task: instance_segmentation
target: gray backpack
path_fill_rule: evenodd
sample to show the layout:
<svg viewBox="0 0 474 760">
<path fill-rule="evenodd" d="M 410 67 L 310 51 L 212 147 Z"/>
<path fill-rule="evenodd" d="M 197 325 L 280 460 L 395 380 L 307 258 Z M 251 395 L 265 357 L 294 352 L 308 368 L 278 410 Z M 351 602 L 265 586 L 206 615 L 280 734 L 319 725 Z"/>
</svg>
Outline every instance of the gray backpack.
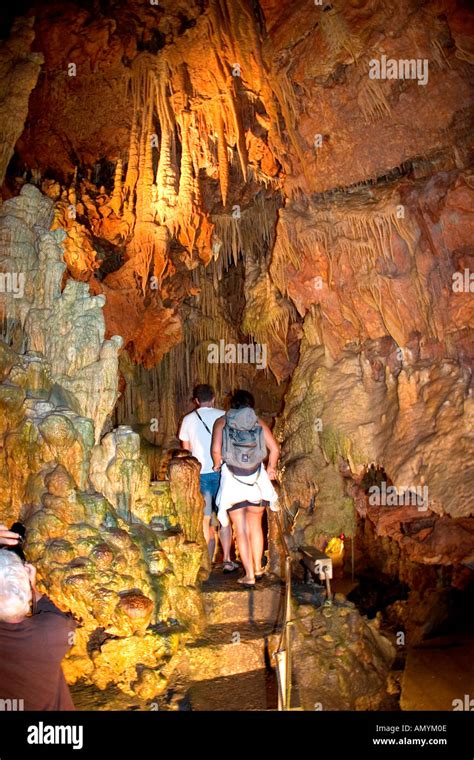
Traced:
<svg viewBox="0 0 474 760">
<path fill-rule="evenodd" d="M 264 438 L 264 432 L 253 409 L 246 407 L 239 409 L 231 409 L 226 414 L 226 423 L 223 429 L 222 448 L 222 458 L 227 465 L 251 472 L 255 471 L 268 454 Z"/>
</svg>

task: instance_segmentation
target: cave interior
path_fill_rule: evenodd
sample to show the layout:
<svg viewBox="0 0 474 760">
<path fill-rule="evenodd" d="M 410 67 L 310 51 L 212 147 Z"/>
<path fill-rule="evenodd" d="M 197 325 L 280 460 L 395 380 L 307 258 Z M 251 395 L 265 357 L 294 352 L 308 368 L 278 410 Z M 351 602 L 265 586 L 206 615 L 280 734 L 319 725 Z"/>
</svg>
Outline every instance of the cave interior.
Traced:
<svg viewBox="0 0 474 760">
<path fill-rule="evenodd" d="M 78 709 L 215 710 L 276 709 L 275 654 L 281 644 L 280 606 L 285 586 L 285 546 L 291 565 L 292 710 L 452 710 L 455 699 L 474 693 L 474 502 L 472 362 L 474 305 L 473 14 L 462 0 L 349 0 L 159 0 L 21 0 L 5 10 L 0 32 L 0 325 L 0 523 L 23 522 L 27 527 L 26 556 L 37 568 L 40 587 L 62 609 L 73 613 L 80 626 L 63 668 Z M 234 388 L 248 389 L 281 448 L 277 479 L 280 512 L 265 515 L 266 578 L 256 591 L 249 619 L 249 594 L 210 563 L 202 531 L 198 462 L 179 452 L 179 420 L 192 409 L 191 390 L 197 382 L 214 386 L 217 406 L 225 409 Z M 331 589 L 304 564 L 304 546 L 332 559 Z"/>
</svg>

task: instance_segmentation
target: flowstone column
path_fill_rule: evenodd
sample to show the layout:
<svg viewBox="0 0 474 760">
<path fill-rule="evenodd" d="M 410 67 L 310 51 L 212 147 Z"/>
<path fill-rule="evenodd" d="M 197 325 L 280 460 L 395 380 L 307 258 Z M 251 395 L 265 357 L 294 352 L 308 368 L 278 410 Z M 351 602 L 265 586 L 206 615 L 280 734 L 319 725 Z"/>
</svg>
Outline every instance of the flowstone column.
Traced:
<svg viewBox="0 0 474 760">
<path fill-rule="evenodd" d="M 66 239 L 64 230 L 49 231 L 53 218 L 53 202 L 32 185 L 24 185 L 19 196 L 5 202 L 0 212 L 0 268 L 5 286 L 1 305 L 5 324 L 4 337 L 13 342 L 16 348 L 41 353 L 50 364 L 51 381 L 67 391 L 75 412 L 94 421 L 95 443 L 99 442 L 105 421 L 113 409 L 118 396 L 118 352 L 122 345 L 122 339 L 119 335 L 105 341 L 105 323 L 103 313 L 104 295 L 90 296 L 88 284 L 69 279 L 63 291 L 61 287 L 65 267 L 62 242 Z"/>
</svg>

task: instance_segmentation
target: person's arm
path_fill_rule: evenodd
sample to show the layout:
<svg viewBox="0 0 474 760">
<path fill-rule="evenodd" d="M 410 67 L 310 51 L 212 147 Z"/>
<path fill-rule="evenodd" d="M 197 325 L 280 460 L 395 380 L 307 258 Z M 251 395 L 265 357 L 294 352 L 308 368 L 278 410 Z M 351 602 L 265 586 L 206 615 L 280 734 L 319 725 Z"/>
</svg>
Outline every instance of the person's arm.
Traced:
<svg viewBox="0 0 474 760">
<path fill-rule="evenodd" d="M 0 545 L 9 546 L 16 546 L 19 542 L 20 537 L 19 534 L 9 531 L 6 525 L 0 523 Z"/>
<path fill-rule="evenodd" d="M 186 417 L 182 421 L 181 427 L 179 432 L 179 436 L 181 447 L 186 450 L 192 452 L 191 444 L 189 438 L 189 433 L 187 424 Z"/>
<path fill-rule="evenodd" d="M 267 467 L 267 472 L 271 480 L 276 479 L 276 468 L 280 453 L 280 447 L 267 424 L 261 419 L 258 420 L 264 431 L 264 437 L 265 443 L 269 451 L 269 459 Z"/>
<path fill-rule="evenodd" d="M 213 469 L 215 471 L 219 471 L 222 463 L 222 433 L 225 422 L 225 417 L 223 416 L 216 420 L 213 427 L 211 450 L 212 459 L 214 464 Z"/>
<path fill-rule="evenodd" d="M 75 639 L 76 623 L 71 615 L 60 610 L 47 595 L 43 595 L 37 606 L 38 633 L 47 648 L 49 658 L 53 661 L 59 664 L 65 655 L 75 643 Z"/>
<path fill-rule="evenodd" d="M 37 605 L 36 612 L 41 614 L 41 618 L 46 644 L 52 656 L 56 656 L 59 662 L 74 643 L 74 632 L 76 629 L 76 623 L 70 614 L 66 613 L 59 609 L 49 597 L 37 591 L 36 586 L 36 568 L 29 563 L 25 563 L 25 567 L 28 573 L 33 594 Z"/>
</svg>

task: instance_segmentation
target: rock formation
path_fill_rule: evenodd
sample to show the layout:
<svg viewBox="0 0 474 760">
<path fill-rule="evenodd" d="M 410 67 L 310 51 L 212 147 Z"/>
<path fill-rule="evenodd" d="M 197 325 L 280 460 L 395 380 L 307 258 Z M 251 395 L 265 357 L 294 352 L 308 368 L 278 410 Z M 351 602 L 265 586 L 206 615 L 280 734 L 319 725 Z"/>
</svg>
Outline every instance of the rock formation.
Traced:
<svg viewBox="0 0 474 760">
<path fill-rule="evenodd" d="M 322 711 L 342 709 L 349 710 L 365 710 L 388 709 L 388 674 L 395 655 L 394 646 L 378 631 L 378 621 L 368 621 L 360 616 L 353 604 L 342 599 L 332 606 L 323 606 L 316 611 L 311 604 L 298 605 L 293 637 L 295 678 L 301 704 L 304 710 Z"/>
<path fill-rule="evenodd" d="M 0 43 L 0 140 L 1 144 L 0 159 L 0 185 L 4 181 L 8 165 L 13 155 L 16 142 L 23 132 L 28 111 L 28 105 L 30 94 L 36 86 L 41 66 L 44 60 L 43 55 L 37 52 L 31 52 L 31 46 L 35 36 L 34 27 L 34 18 L 17 18 L 12 26 L 9 39 Z"/>
<path fill-rule="evenodd" d="M 19 196 L 4 203 L 0 213 L 1 267 L 6 274 L 13 272 L 24 275 L 22 292 L 6 292 L 2 310 L 6 336 L 21 352 L 0 342 L 1 370 L 0 403 L 2 410 L 1 445 L 0 520 L 10 523 L 16 518 L 26 522 L 28 533 L 25 551 L 38 570 L 40 587 L 64 610 L 72 612 L 80 624 L 64 669 L 70 683 L 82 677 L 102 688 L 113 682 L 127 693 L 151 697 L 165 689 L 168 678 L 161 672 L 164 662 L 172 673 L 170 662 L 184 640 L 202 624 L 202 605 L 196 586 L 198 577 L 206 577 L 210 566 L 204 540 L 191 525 L 198 485 L 197 471 L 183 463 L 157 491 L 151 488 L 149 471 L 140 456 L 139 438 L 130 428 L 120 427 L 101 437 L 102 428 L 117 399 L 119 337 L 104 340 L 103 296 L 89 296 L 87 284 L 69 280 L 61 293 L 64 233 L 48 231 L 53 203 L 32 186 L 25 185 Z M 140 653 L 140 670 L 134 665 L 124 669 L 123 661 L 133 653 Z M 152 627 L 161 624 L 160 633 Z"/>
<path fill-rule="evenodd" d="M 61 245 L 66 235 L 60 230 L 49 232 L 53 204 L 33 186 L 27 184 L 22 189 L 19 197 L 6 201 L 0 211 L 1 245 L 0 264 L 8 287 L 8 277 L 18 281 L 19 288 L 4 288 L 3 318 L 6 325 L 6 339 L 24 328 L 21 339 L 25 341 L 26 350 L 42 354 L 49 361 L 51 382 L 58 385 L 67 392 L 78 413 L 93 420 L 95 429 L 95 441 L 99 440 L 105 420 L 114 407 L 117 397 L 117 352 L 122 344 L 121 336 L 114 336 L 109 340 L 104 340 L 105 328 L 102 310 L 105 300 L 104 296 L 90 297 L 88 285 L 70 280 L 61 293 L 61 282 L 65 267 Z"/>
</svg>

